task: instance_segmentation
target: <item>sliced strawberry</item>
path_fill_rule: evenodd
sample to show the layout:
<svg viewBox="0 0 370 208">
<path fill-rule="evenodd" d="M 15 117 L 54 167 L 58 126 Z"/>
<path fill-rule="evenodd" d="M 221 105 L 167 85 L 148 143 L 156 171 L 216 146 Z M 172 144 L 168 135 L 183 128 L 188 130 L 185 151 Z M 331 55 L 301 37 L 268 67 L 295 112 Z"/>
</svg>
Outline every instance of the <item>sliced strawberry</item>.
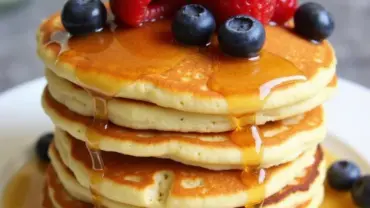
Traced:
<svg viewBox="0 0 370 208">
<path fill-rule="evenodd" d="M 185 0 L 110 0 L 111 10 L 115 15 L 117 20 L 131 26 L 139 26 L 145 22 L 152 21 L 165 17 L 173 15 L 179 8 L 188 2 Z"/>
<path fill-rule="evenodd" d="M 275 12 L 273 16 L 272 21 L 276 22 L 278 24 L 283 24 L 285 23 L 293 17 L 297 9 L 298 5 L 298 0 L 277 0 L 275 11 Z"/>
<path fill-rule="evenodd" d="M 260 21 L 265 24 L 268 24 L 271 19 L 273 15 L 275 10 L 276 0 L 193 0 L 194 3 L 202 4 L 210 9 L 214 14 L 214 15 L 219 22 L 224 22 L 230 17 L 243 14 L 252 16 Z"/>
</svg>

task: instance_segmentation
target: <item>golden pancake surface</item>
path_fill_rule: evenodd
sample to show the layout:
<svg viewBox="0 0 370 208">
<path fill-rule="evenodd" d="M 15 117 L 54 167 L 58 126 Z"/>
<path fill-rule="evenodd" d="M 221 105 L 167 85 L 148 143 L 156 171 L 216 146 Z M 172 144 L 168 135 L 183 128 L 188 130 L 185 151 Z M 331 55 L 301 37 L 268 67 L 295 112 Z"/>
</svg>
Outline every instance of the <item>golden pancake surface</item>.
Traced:
<svg viewBox="0 0 370 208">
<path fill-rule="evenodd" d="M 146 101 L 165 107 L 191 112 L 218 114 L 242 114 L 255 112 L 264 109 L 272 109 L 295 103 L 313 96 L 326 86 L 334 77 L 336 61 L 334 50 L 328 42 L 324 41 L 320 44 L 314 44 L 297 36 L 290 28 L 266 26 L 267 38 L 264 48 L 258 61 L 233 58 L 223 55 L 220 51 L 215 37 L 208 48 L 188 47 L 178 44 L 173 40 L 170 21 L 165 20 L 147 24 L 139 28 L 120 28 L 113 31 L 108 28 L 101 32 L 82 37 L 70 37 L 64 30 L 60 21 L 60 16 L 56 14 L 44 22 L 40 27 L 38 33 L 38 53 L 48 68 L 59 76 L 85 88 L 98 92 L 110 97 L 120 97 Z"/>
<path fill-rule="evenodd" d="M 249 184 L 245 184 L 240 177 L 241 171 L 214 171 L 201 168 L 183 165 L 169 160 L 161 159 L 131 157 L 115 153 L 102 152 L 102 157 L 105 162 L 104 176 L 99 194 L 104 197 L 115 202 L 143 207 L 182 207 L 186 206 L 197 207 L 237 207 L 242 206 L 247 203 L 248 197 L 248 193 L 251 194 L 261 185 L 255 184 L 252 177 Z M 267 198 L 279 192 L 282 195 L 289 195 L 291 191 L 284 191 L 283 188 L 295 183 L 307 186 L 306 190 L 319 174 L 318 168 L 323 160 L 323 155 L 322 151 L 319 147 L 317 150 L 311 150 L 298 157 L 295 161 L 264 170 L 265 178 L 263 184 L 266 188 L 266 198 Z M 52 147 L 49 154 L 51 157 L 53 166 L 58 173 L 62 169 L 70 169 L 76 178 L 79 184 L 88 190 L 89 186 L 89 181 L 86 177 L 93 172 L 87 148 L 84 143 L 71 138 L 63 139 L 57 138 L 55 142 L 55 147 Z M 299 179 L 306 169 L 311 170 L 309 174 L 303 174 L 303 178 Z M 279 200 L 272 198 L 266 201 L 272 203 Z M 151 190 L 160 193 L 153 193 L 147 191 Z M 164 186 L 157 187 L 158 182 Z M 319 187 L 322 187 L 322 178 Z M 298 180 L 294 180 L 297 176 Z"/>
<path fill-rule="evenodd" d="M 259 56 L 253 59 L 236 58 L 223 54 L 219 48 L 216 33 L 207 47 L 184 46 L 176 42 L 171 32 L 171 21 L 165 20 L 149 23 L 137 28 L 113 27 L 109 24 L 101 32 L 80 36 L 72 36 L 62 27 L 60 14 L 55 14 L 42 23 L 37 34 L 38 54 L 44 63 L 48 84 L 43 92 L 42 103 L 45 111 L 56 127 L 54 142 L 49 150 L 51 165 L 48 172 L 45 204 L 59 208 L 68 207 L 130 208 L 143 207 L 163 208 L 180 207 L 209 208 L 262 206 L 266 208 L 307 207 L 318 207 L 323 200 L 324 160 L 320 144 L 326 135 L 324 111 L 321 106 L 333 93 L 337 86 L 335 54 L 330 42 L 313 43 L 296 35 L 290 26 L 266 26 L 266 42 Z"/>
</svg>

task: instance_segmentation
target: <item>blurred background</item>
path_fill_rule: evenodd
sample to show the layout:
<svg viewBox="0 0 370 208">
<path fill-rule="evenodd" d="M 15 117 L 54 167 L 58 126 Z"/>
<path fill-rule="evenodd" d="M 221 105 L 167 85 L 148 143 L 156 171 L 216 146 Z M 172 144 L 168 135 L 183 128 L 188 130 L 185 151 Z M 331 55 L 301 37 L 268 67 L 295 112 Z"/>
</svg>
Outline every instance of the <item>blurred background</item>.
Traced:
<svg viewBox="0 0 370 208">
<path fill-rule="evenodd" d="M 63 0 L 0 0 L 0 92 L 23 82 L 42 76 L 43 72 L 43 66 L 36 56 L 35 51 L 35 32 L 42 19 L 55 12 L 61 9 L 65 1 Z M 325 6 L 328 10 L 332 12 L 336 21 L 336 30 L 330 39 L 336 49 L 337 55 L 339 60 L 338 71 L 340 76 L 358 83 L 370 88 L 370 43 L 369 39 L 370 29 L 370 0 L 315 0 Z M 306 2 L 306 0 L 301 0 L 301 2 Z"/>
</svg>

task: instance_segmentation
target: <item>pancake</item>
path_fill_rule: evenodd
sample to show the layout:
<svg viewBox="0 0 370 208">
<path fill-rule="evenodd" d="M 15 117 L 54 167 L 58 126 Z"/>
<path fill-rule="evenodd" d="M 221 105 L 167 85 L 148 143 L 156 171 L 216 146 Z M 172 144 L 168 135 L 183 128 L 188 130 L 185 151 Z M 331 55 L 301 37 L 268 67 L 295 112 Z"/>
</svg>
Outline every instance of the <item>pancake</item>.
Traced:
<svg viewBox="0 0 370 208">
<path fill-rule="evenodd" d="M 54 208 L 53 203 L 51 200 L 50 196 L 49 195 L 49 189 L 53 186 L 46 184 L 48 183 L 45 183 L 42 194 L 42 208 Z M 64 194 L 64 187 L 57 187 L 60 188 L 63 192 L 63 196 Z M 50 174 L 48 173 L 49 171 L 47 171 L 46 175 L 48 175 L 45 177 L 49 177 Z M 49 166 L 48 170 L 50 169 L 51 166 Z M 60 183 L 57 181 L 54 182 L 58 182 L 58 186 Z M 55 206 L 59 208 L 61 206 Z M 55 185 L 54 187 L 56 187 Z"/>
<path fill-rule="evenodd" d="M 95 190 L 99 195 L 116 202 L 138 206 L 149 207 L 177 207 L 185 205 L 189 207 L 236 207 L 243 206 L 248 203 L 248 194 L 261 187 L 257 184 L 244 184 L 240 177 L 241 171 L 213 171 L 201 168 L 183 165 L 170 160 L 151 158 L 140 158 L 127 156 L 115 153 L 101 152 L 104 163 L 104 176 L 99 183 L 99 189 Z M 90 187 L 89 175 L 94 173 L 88 151 L 84 143 L 73 138 L 62 139 L 56 136 L 55 141 L 55 148 L 51 148 L 49 152 L 53 167 L 58 171 L 60 168 L 60 159 L 73 172 L 79 184 L 87 189 Z M 264 170 L 265 174 L 264 186 L 266 198 L 278 192 L 293 181 L 295 177 L 302 173 L 305 169 L 323 158 L 322 151 L 315 148 L 306 152 L 293 161 L 289 163 Z"/>
<path fill-rule="evenodd" d="M 317 156 L 315 162 L 313 163 L 302 171 L 297 178 L 277 193 L 271 196 L 266 199 L 263 207 L 268 208 L 273 208 L 298 207 L 305 202 L 306 202 L 318 194 L 323 194 L 323 184 L 325 176 L 325 163 L 323 159 Z M 71 171 L 64 165 L 54 147 L 53 147 L 50 154 L 53 156 L 53 167 L 50 167 L 48 171 L 48 180 L 50 197 L 55 201 L 59 201 L 54 199 L 59 198 L 67 198 L 65 197 L 60 197 L 61 194 L 71 195 L 75 198 L 84 202 L 91 203 L 92 199 L 89 189 L 83 187 L 79 184 Z M 111 200 L 102 196 L 101 201 L 102 205 L 109 208 L 116 208 L 137 207 Z M 175 207 L 191 207 L 179 204 Z M 89 205 L 81 202 L 77 203 L 85 204 L 84 207 L 91 207 Z M 58 190 L 64 190 L 60 194 L 56 193 Z M 67 205 L 62 207 L 72 207 L 71 204 Z M 193 207 L 207 207 L 205 206 L 190 206 Z M 71 203 L 72 200 L 67 200 Z M 228 206 L 220 206 L 223 207 L 230 207 Z M 167 207 L 163 205 L 160 207 Z M 209 207 L 215 207 L 214 205 Z M 67 197 L 68 199 L 72 197 Z M 56 182 L 60 180 L 60 182 Z M 173 206 L 166 206 L 169 207 Z"/>
<path fill-rule="evenodd" d="M 99 138 L 99 148 L 102 150 L 140 157 L 154 157 L 167 158 L 178 161 L 185 164 L 198 166 L 214 170 L 229 169 L 242 169 L 247 165 L 255 165 L 253 161 L 247 161 L 243 159 L 243 155 L 253 155 L 257 151 L 254 142 L 241 148 L 231 140 L 229 133 L 207 134 L 196 134 L 135 130 L 119 127 L 113 124 L 105 125 L 98 125 L 91 126 L 92 121 L 92 117 L 85 117 L 72 112 L 63 105 L 55 101 L 46 90 L 43 97 L 43 106 L 46 112 L 58 128 L 56 129 L 55 136 L 63 139 L 68 138 L 70 134 L 75 138 L 82 141 L 87 141 L 86 132 L 88 128 L 93 130 Z M 326 132 L 323 109 L 319 107 L 303 115 L 277 122 L 267 124 L 263 126 L 259 127 L 262 136 L 263 150 L 263 156 L 259 165 L 265 168 L 291 161 L 307 150 L 315 147 L 325 138 Z"/>
<path fill-rule="evenodd" d="M 58 176 L 53 167 L 49 166 L 47 173 L 47 182 L 43 194 L 44 198 L 43 203 L 43 208 L 66 208 L 64 207 L 73 208 L 92 208 L 93 205 L 86 202 L 91 202 L 91 195 L 89 191 L 78 184 L 71 171 L 61 162 L 59 162 L 61 168 Z M 307 168 L 304 176 L 299 177 L 290 185 L 284 188 L 283 190 L 267 199 L 263 207 L 266 208 L 272 207 L 277 208 L 293 207 L 302 208 L 317 208 L 322 201 L 323 197 L 322 181 L 326 171 L 322 170 L 323 165 L 319 164 L 319 173 L 317 176 L 314 171 L 314 166 Z M 135 208 L 134 206 L 116 203 L 103 197 L 102 202 L 105 207 L 120 208 Z M 311 195 L 312 199 L 304 203 L 299 206 L 295 206 L 290 203 L 286 203 L 287 201 L 294 202 L 294 204 L 300 204 L 298 203 L 307 197 Z M 314 183 L 310 184 L 312 179 L 314 179 Z M 309 184 L 309 187 L 306 191 L 307 184 Z M 282 199 L 278 202 L 276 199 Z M 314 175 L 317 177 L 309 177 Z M 291 193 L 288 195 L 284 194 L 286 193 Z M 311 193 L 308 196 L 307 192 Z"/>
<path fill-rule="evenodd" d="M 235 122 L 232 122 L 229 115 L 201 114 L 181 111 L 162 107 L 145 102 L 141 102 L 128 99 L 121 99 L 113 98 L 108 100 L 107 104 L 108 116 L 110 121 L 115 124 L 121 126 L 134 129 L 147 129 L 167 131 L 186 132 L 197 132 L 210 133 L 230 131 L 236 128 Z M 67 107 L 72 111 L 85 116 L 93 116 L 94 112 L 92 96 L 82 88 L 68 81 L 57 76 L 50 70 L 46 70 L 46 76 L 48 83 L 48 90 L 53 98 Z M 323 89 L 316 95 L 306 100 L 287 106 L 280 108 L 257 112 L 253 114 L 245 115 L 241 118 L 245 124 L 256 124 L 260 125 L 270 121 L 275 121 L 302 114 L 319 106 L 331 97 L 336 88 L 336 77 L 327 87 Z"/>
<path fill-rule="evenodd" d="M 317 165 L 317 164 L 311 166 L 305 170 L 304 174 L 296 179 L 293 183 L 287 186 L 280 192 L 266 199 L 265 203 L 263 207 L 267 208 L 306 207 L 317 207 L 321 200 L 317 200 L 316 206 L 299 206 L 308 204 L 302 202 L 308 201 L 312 198 L 315 199 L 317 194 L 318 196 L 323 195 L 323 182 L 325 174 L 325 170 L 324 161 Z M 92 207 L 92 205 L 86 202 L 91 202 L 91 195 L 88 189 L 82 187 L 76 180 L 73 175 L 61 161 L 59 161 L 60 165 L 57 173 L 51 166 L 47 172 L 50 197 L 52 198 L 54 203 L 59 204 L 60 207 L 67 207 L 71 208 L 75 207 L 74 204 L 78 204 L 79 208 L 88 207 Z M 125 204 L 117 203 L 103 197 L 102 203 L 105 207 L 114 208 L 118 208 L 135 207 Z M 70 196 L 70 194 L 74 196 L 74 198 Z M 63 201 L 67 198 L 66 202 Z"/>
<path fill-rule="evenodd" d="M 258 61 L 254 61 L 226 56 L 220 52 L 216 36 L 208 48 L 188 47 L 177 44 L 173 39 L 171 32 L 170 21 L 164 20 L 146 24 L 139 28 L 118 28 L 112 31 L 108 28 L 99 33 L 95 33 L 82 37 L 71 37 L 64 31 L 60 19 L 60 15 L 56 14 L 43 22 L 38 31 L 37 37 L 38 54 L 47 67 L 59 76 L 87 89 L 103 94 L 109 97 L 119 97 L 150 102 L 160 106 L 182 111 L 211 114 L 238 115 L 288 106 L 315 96 L 327 86 L 334 77 L 336 65 L 334 50 L 328 41 L 324 41 L 318 44 L 314 44 L 298 36 L 289 28 L 273 26 L 266 26 L 267 39 Z"/>
<path fill-rule="evenodd" d="M 47 173 L 48 179 L 48 183 L 44 193 L 44 199 L 43 208 L 67 208 L 65 207 L 72 208 L 93 208 L 92 204 L 86 202 L 80 201 L 70 195 L 59 180 L 53 168 L 51 166 Z M 317 208 L 322 201 L 324 193 L 321 189 L 315 193 L 311 199 L 295 207 L 297 208 Z M 75 186 L 79 186 L 71 174 L 68 176 L 72 177 L 67 180 Z M 133 206 L 120 204 L 118 208 L 136 208 Z M 273 208 L 281 208 L 278 205 Z M 263 208 L 267 208 L 266 206 L 262 206 Z M 286 207 L 281 207 L 282 208 Z"/>
</svg>

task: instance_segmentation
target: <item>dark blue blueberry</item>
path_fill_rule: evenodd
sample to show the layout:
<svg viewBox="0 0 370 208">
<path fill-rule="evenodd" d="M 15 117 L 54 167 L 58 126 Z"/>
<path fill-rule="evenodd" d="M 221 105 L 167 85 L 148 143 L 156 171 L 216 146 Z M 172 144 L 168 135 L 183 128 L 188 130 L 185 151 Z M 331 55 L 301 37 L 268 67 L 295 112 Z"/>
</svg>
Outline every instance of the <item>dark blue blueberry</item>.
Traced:
<svg viewBox="0 0 370 208">
<path fill-rule="evenodd" d="M 183 6 L 179 11 L 178 11 L 172 24 L 172 32 L 176 40 L 181 43 L 189 45 L 193 45 L 204 46 L 208 44 L 215 30 L 216 26 L 215 20 L 211 12 L 201 5 L 193 4 Z"/>
<path fill-rule="evenodd" d="M 335 27 L 335 24 L 332 16 L 324 7 L 317 3 L 305 3 L 298 8 L 295 14 L 294 19 L 295 27 L 295 31 L 302 36 L 308 39 L 317 41 L 321 41 L 328 38 L 333 32 Z"/>
<path fill-rule="evenodd" d="M 249 16 L 242 15 L 240 16 L 236 16 L 229 19 L 220 27 L 218 34 L 218 39 L 221 50 L 225 53 L 229 55 L 237 57 L 241 57 L 252 58 L 258 56 L 260 51 L 264 45 L 266 37 L 266 33 L 264 27 L 261 22 Z"/>
<path fill-rule="evenodd" d="M 68 0 L 65 4 L 61 14 L 61 18 L 63 25 L 67 31 L 73 35 L 81 35 L 89 33 L 101 31 L 104 27 L 106 23 L 107 19 L 107 11 L 103 3 L 99 0 Z"/>
<path fill-rule="evenodd" d="M 354 183 L 354 184 L 351 190 L 351 193 L 353 200 L 359 207 L 364 208 L 370 208 L 370 175 L 368 175 L 362 177 Z"/>
<path fill-rule="evenodd" d="M 361 176 L 361 172 L 359 167 L 355 164 L 351 162 L 347 161 L 339 161 L 335 163 L 328 169 L 327 176 L 328 183 L 333 189 L 341 191 L 349 191 L 352 187 L 356 180 L 358 180 Z"/>
<path fill-rule="evenodd" d="M 43 135 L 42 135 L 37 142 L 35 147 L 36 151 L 36 153 L 41 161 L 48 162 L 50 161 L 48 154 L 48 150 L 50 145 L 54 138 L 54 134 L 52 133 L 48 133 Z"/>
</svg>

